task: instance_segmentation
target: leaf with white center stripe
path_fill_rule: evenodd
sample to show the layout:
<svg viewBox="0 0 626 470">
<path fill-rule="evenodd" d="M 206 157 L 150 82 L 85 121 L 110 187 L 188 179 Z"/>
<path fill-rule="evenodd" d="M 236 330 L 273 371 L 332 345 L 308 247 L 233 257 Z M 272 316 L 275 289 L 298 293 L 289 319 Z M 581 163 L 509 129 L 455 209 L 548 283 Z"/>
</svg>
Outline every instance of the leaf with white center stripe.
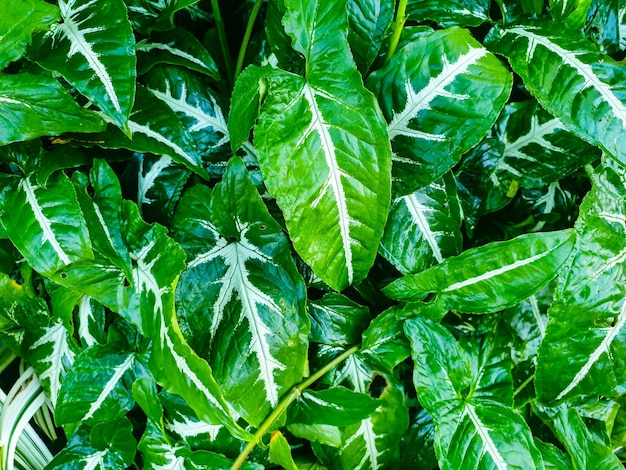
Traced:
<svg viewBox="0 0 626 470">
<path fill-rule="evenodd" d="M 587 396 L 619 396 L 626 386 L 626 368 L 620 358 L 621 352 L 626 345 L 626 294 L 624 287 L 626 280 L 626 252 L 623 241 L 626 234 L 626 172 L 617 164 L 608 160 L 593 176 L 593 186 L 580 207 L 580 215 L 575 227 L 577 238 L 575 254 L 562 272 L 560 285 L 555 294 L 555 299 L 548 312 L 549 321 L 545 338 L 539 350 L 536 386 L 540 400 L 549 403 L 580 395 Z"/>
<path fill-rule="evenodd" d="M 12 190 L 5 200 L 2 210 L 2 221 L 8 236 L 25 258 L 29 265 L 42 274 L 48 276 L 53 274 L 62 268 L 76 261 L 92 259 L 93 255 L 91 244 L 84 216 L 79 206 L 73 186 L 65 174 L 60 172 L 52 175 L 44 186 L 37 183 L 35 175 L 24 178 L 11 178 L 9 183 Z"/>
<path fill-rule="evenodd" d="M 490 4 L 489 0 L 409 0 L 407 3 L 407 14 L 410 19 L 422 22 L 425 20 L 431 20 L 445 26 L 453 25 L 466 26 L 477 26 L 485 22 L 489 21 L 489 10 Z"/>
<path fill-rule="evenodd" d="M 204 74 L 216 80 L 220 78 L 216 63 L 198 39 L 186 30 L 178 27 L 166 32 L 153 32 L 150 37 L 137 43 L 136 48 L 138 52 L 138 71 L 141 75 L 149 71 L 154 65 L 162 63 L 176 65 Z"/>
<path fill-rule="evenodd" d="M 57 425 L 73 423 L 87 423 L 91 425 L 98 422 L 103 422 L 122 417 L 134 406 L 131 389 L 132 384 L 137 378 L 147 374 L 147 370 L 137 359 L 135 353 L 122 353 L 109 346 L 94 346 L 87 349 L 77 356 L 71 369 L 65 377 L 60 391 L 55 411 L 55 421 Z"/>
<path fill-rule="evenodd" d="M 540 24 L 529 26 L 518 26 L 506 29 L 495 27 L 489 34 L 486 40 L 492 50 L 507 57 L 514 71 L 520 75 L 526 87 L 542 106 L 561 121 L 570 130 L 593 145 L 599 146 L 622 164 L 626 163 L 626 69 L 610 57 L 600 52 L 594 45 L 572 31 L 555 29 L 553 25 L 545 26 Z"/>
<path fill-rule="evenodd" d="M 390 201 L 390 176 L 391 153 L 383 116 L 373 96 L 363 87 L 361 78 L 352 59 L 347 39 L 347 19 L 346 0 L 336 2 L 289 0 L 284 3 L 288 10 L 282 19 L 285 29 L 292 38 L 294 49 L 305 55 L 307 72 L 304 77 L 276 69 L 266 80 L 269 85 L 254 134 L 254 143 L 259 155 L 259 162 L 269 193 L 274 196 L 285 217 L 287 227 L 296 251 L 321 279 L 334 289 L 340 290 L 364 278 L 374 262 Z M 301 184 L 304 176 L 308 184 Z"/>
<path fill-rule="evenodd" d="M 24 73 L 17 74 L 7 74 L 0 76 L 0 145 L 27 140 L 42 136 L 61 134 L 65 132 L 97 132 L 102 130 L 105 125 L 104 121 L 96 114 L 79 106 L 72 97 L 57 80 L 43 74 L 35 75 Z"/>
<path fill-rule="evenodd" d="M 86 425 L 80 426 L 74 435 L 64 447 L 45 468 L 51 470 L 98 470 L 127 468 L 133 464 L 136 451 L 136 441 L 133 435 L 133 426 L 127 418 L 123 418 L 95 425 L 93 428 Z"/>
<path fill-rule="evenodd" d="M 93 136 L 93 141 L 102 141 L 99 145 L 106 148 L 124 148 L 139 152 L 170 156 L 172 160 L 185 166 L 202 177 L 208 179 L 208 176 L 204 168 L 201 155 L 189 133 L 176 114 L 168 105 L 156 97 L 142 86 L 138 85 L 134 109 L 127 124 L 133 133 L 132 140 L 110 125 L 106 133 Z"/>
<path fill-rule="evenodd" d="M 435 448 L 440 468 L 447 470 L 463 468 L 479 468 L 503 470 L 514 468 L 519 469 L 544 469 L 543 464 L 529 428 L 522 417 L 507 404 L 502 404 L 497 396 L 492 396 L 480 388 L 480 384 L 469 385 L 478 378 L 473 377 L 469 354 L 463 350 L 452 334 L 442 326 L 426 319 L 415 318 L 405 321 L 404 330 L 412 345 L 414 365 L 413 379 L 420 403 L 431 415 L 435 423 Z M 512 397 L 512 383 L 509 382 L 510 393 Z"/>
<path fill-rule="evenodd" d="M 417 274 L 405 276 L 384 288 L 383 292 L 391 298 L 403 301 L 420 301 L 430 293 L 436 293 L 438 302 L 448 308 L 470 313 L 490 313 L 510 307 L 529 297 L 537 292 L 555 277 L 573 249 L 574 241 L 573 231 L 568 229 L 562 231 L 528 234 L 503 242 L 493 242 L 483 246 L 466 250 L 459 256 L 448 258 L 442 263 Z"/>
<path fill-rule="evenodd" d="M 454 176 L 450 173 L 412 194 L 396 198 L 392 203 L 389 216 L 381 242 L 380 253 L 396 267 L 402 274 L 410 274 L 419 272 L 441 262 L 446 258 L 460 253 L 462 247 L 461 220 L 460 208 Z"/>
<path fill-rule="evenodd" d="M 146 87 L 151 93 L 165 103 L 174 111 L 185 126 L 200 152 L 207 158 L 216 159 L 223 159 L 230 156 L 230 137 L 225 116 L 225 111 L 218 96 L 210 87 L 205 80 L 192 73 L 178 67 L 168 66 L 159 66 L 152 71 L 147 78 Z"/>
<path fill-rule="evenodd" d="M 183 195 L 172 224 L 175 237 L 189 254 L 188 269 L 181 276 L 177 291 L 177 299 L 181 324 L 192 346 L 202 357 L 207 357 L 226 398 L 236 411 L 253 425 L 258 426 L 269 411 L 276 406 L 281 395 L 302 379 L 306 360 L 309 325 L 304 303 L 305 296 L 304 283 L 291 256 L 290 246 L 279 225 L 272 219 L 248 175 L 240 157 L 232 157 L 223 179 L 215 188 L 212 195 L 207 188 L 196 186 Z"/>
<path fill-rule="evenodd" d="M 456 27 L 430 32 L 421 35 L 397 52 L 387 66 L 373 73 L 367 80 L 367 84 L 377 97 L 388 123 L 388 130 L 394 152 L 394 191 L 400 195 L 408 194 L 432 182 L 451 169 L 465 152 L 480 142 L 494 123 L 510 93 L 512 82 L 511 75 L 499 60 L 471 36 L 469 31 Z"/>
<path fill-rule="evenodd" d="M 133 105 L 136 81 L 135 67 L 136 63 L 134 38 L 123 0 L 59 0 L 59 6 L 63 22 L 52 28 L 47 40 L 41 49 L 38 61 L 43 67 L 59 73 L 72 85 L 100 108 L 106 117 L 125 132 L 131 134 L 128 119 Z"/>
</svg>

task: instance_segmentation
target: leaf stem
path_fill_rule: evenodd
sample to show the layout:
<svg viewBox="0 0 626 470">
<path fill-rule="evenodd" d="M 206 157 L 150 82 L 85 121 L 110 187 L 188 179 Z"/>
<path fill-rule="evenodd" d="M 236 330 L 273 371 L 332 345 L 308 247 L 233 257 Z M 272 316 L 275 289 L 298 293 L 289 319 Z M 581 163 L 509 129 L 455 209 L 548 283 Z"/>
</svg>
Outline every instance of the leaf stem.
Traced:
<svg viewBox="0 0 626 470">
<path fill-rule="evenodd" d="M 221 13 L 218 0 L 211 0 L 211 4 L 214 15 L 218 36 L 221 50 L 226 70 L 227 80 L 231 86 L 233 83 L 232 64 L 225 31 L 225 25 Z"/>
<path fill-rule="evenodd" d="M 355 345 L 344 352 L 299 384 L 294 386 L 290 391 L 280 402 L 277 406 L 267 417 L 258 429 L 254 435 L 254 440 L 248 443 L 232 465 L 231 470 L 238 470 L 245 461 L 247 457 L 257 444 L 261 442 L 262 437 L 267 433 L 272 426 L 293 401 L 300 397 L 305 390 L 327 373 L 360 349 L 360 345 Z"/>
<path fill-rule="evenodd" d="M 388 51 L 385 60 L 385 64 L 389 63 L 389 62 L 395 53 L 398 45 L 403 28 L 407 19 L 406 12 L 407 0 L 399 0 L 394 23 L 393 22 L 393 27 L 392 36 L 390 40 Z"/>
<path fill-rule="evenodd" d="M 252 31 L 256 18 L 263 3 L 263 0 L 256 0 L 247 23 L 246 28 L 239 51 L 234 74 L 234 80 L 236 80 L 243 67 L 243 62 L 245 58 L 246 51 L 251 37 Z"/>
</svg>

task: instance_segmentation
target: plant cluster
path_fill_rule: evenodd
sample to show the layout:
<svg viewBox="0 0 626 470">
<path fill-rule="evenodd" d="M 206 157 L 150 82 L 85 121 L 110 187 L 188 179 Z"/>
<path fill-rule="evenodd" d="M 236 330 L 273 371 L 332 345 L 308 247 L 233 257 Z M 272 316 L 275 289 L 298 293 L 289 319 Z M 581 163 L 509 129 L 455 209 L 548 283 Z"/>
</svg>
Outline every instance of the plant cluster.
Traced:
<svg viewBox="0 0 626 470">
<path fill-rule="evenodd" d="M 620 469 L 626 434 L 626 122 L 626 4 L 612 0 L 231 0 L 3 0 L 0 33 L 0 469 L 386 469 Z"/>
</svg>

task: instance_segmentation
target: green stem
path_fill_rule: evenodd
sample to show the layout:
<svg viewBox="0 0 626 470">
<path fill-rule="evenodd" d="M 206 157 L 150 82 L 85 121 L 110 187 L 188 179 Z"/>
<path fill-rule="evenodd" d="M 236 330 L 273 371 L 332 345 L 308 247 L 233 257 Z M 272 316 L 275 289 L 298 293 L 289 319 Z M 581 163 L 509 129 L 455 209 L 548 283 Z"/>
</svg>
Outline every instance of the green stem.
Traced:
<svg viewBox="0 0 626 470">
<path fill-rule="evenodd" d="M 256 0 L 247 23 L 246 29 L 243 37 L 236 64 L 234 75 L 234 80 L 236 80 L 242 69 L 248 44 L 250 40 L 253 28 L 256 18 L 263 3 L 263 0 Z"/>
<path fill-rule="evenodd" d="M 232 65 L 225 30 L 225 25 L 221 13 L 218 0 L 211 0 L 212 9 L 213 11 L 221 50 L 226 70 L 227 80 L 231 86 L 233 82 Z"/>
<path fill-rule="evenodd" d="M 395 53 L 398 45 L 403 28 L 407 19 L 406 12 L 407 0 L 399 0 L 395 19 L 393 26 L 392 36 L 390 40 L 388 51 L 385 60 L 385 64 L 389 63 L 389 62 Z"/>
<path fill-rule="evenodd" d="M 254 440 L 248 443 L 232 465 L 231 470 L 238 470 L 245 461 L 247 457 L 257 444 L 261 442 L 262 437 L 266 434 L 276 421 L 288 407 L 295 400 L 302 395 L 303 391 L 309 387 L 327 373 L 360 349 L 360 345 L 355 345 L 338 356 L 329 363 L 299 384 L 293 387 L 290 392 L 286 395 L 272 412 L 268 416 L 258 429 L 254 435 Z"/>
</svg>

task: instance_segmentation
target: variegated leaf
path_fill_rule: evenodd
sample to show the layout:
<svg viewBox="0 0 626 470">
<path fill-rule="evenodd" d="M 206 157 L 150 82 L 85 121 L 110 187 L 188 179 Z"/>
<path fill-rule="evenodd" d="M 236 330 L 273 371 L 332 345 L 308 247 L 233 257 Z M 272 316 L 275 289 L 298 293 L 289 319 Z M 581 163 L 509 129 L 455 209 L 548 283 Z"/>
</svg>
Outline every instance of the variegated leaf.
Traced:
<svg viewBox="0 0 626 470">
<path fill-rule="evenodd" d="M 495 27 L 486 39 L 490 48 L 508 58 L 514 71 L 521 76 L 527 88 L 545 109 L 558 118 L 569 129 L 593 145 L 599 146 L 623 164 L 626 160 L 626 71 L 623 66 L 604 54 L 600 53 L 596 47 L 581 36 L 562 33 L 552 27 L 538 24 L 505 28 Z"/>
<path fill-rule="evenodd" d="M 178 306 L 182 325 L 193 347 L 209 361 L 229 403 L 251 424 L 258 426 L 264 417 L 278 402 L 280 396 L 301 379 L 304 373 L 309 325 L 304 306 L 304 283 L 291 257 L 288 241 L 269 213 L 253 185 L 240 158 L 233 156 L 222 181 L 216 187 L 211 198 L 207 188 L 197 187 L 183 195 L 173 223 L 174 234 L 189 255 L 188 269 L 182 274 L 177 292 Z M 241 355 L 241 347 L 246 347 L 246 353 Z"/>
<path fill-rule="evenodd" d="M 453 167 L 464 153 L 478 143 L 492 126 L 509 95 L 512 84 L 511 75 L 499 60 L 472 37 L 467 30 L 454 27 L 449 29 L 423 34 L 402 48 L 385 67 L 375 72 L 368 78 L 367 85 L 378 98 L 388 123 L 388 130 L 394 152 L 394 190 L 400 195 L 408 194 L 434 181 Z"/>
<path fill-rule="evenodd" d="M 123 0 L 128 9 L 128 15 L 133 25 L 134 29 L 146 34 L 154 30 L 159 31 L 167 31 L 173 29 L 173 17 L 176 12 L 197 2 L 199 0 Z"/>
<path fill-rule="evenodd" d="M 116 125 L 129 135 L 131 131 L 128 120 L 134 101 L 136 76 L 135 69 L 136 60 L 134 38 L 123 0 L 58 0 L 63 22 L 54 26 L 45 46 L 45 55 L 39 58 L 39 62 L 43 67 L 59 73 L 71 84 L 100 108 L 109 121 Z"/>
<path fill-rule="evenodd" d="M 548 312 L 549 320 L 546 336 L 539 350 L 536 386 L 539 398 L 546 403 L 558 401 L 581 394 L 588 395 L 619 396 L 626 385 L 626 369 L 619 357 L 626 341 L 626 294 L 624 288 L 626 253 L 623 241 L 626 234 L 626 171 L 616 163 L 610 161 L 599 168 L 593 178 L 594 187 L 588 194 L 580 208 L 580 215 L 576 225 L 577 244 L 574 254 L 563 270 L 559 287 L 555 294 L 555 299 Z"/>
<path fill-rule="evenodd" d="M 380 247 L 380 253 L 396 267 L 403 274 L 416 273 L 441 262 L 448 257 L 458 254 L 462 249 L 461 214 L 454 177 L 451 173 L 411 194 L 397 198 L 392 202 L 389 216 Z"/>
<path fill-rule="evenodd" d="M 172 160 L 185 166 L 202 177 L 208 179 L 201 155 L 189 133 L 174 111 L 161 100 L 156 97 L 142 86 L 138 84 L 135 104 L 128 125 L 133 134 L 132 139 L 110 126 L 106 133 L 94 136 L 94 141 L 99 141 L 99 145 L 106 148 L 125 148 L 144 153 L 148 152 L 158 155 L 169 156 Z"/>
<path fill-rule="evenodd" d="M 287 11 L 283 18 L 285 29 L 294 41 L 293 47 L 305 56 L 307 65 L 305 77 L 281 71 L 273 71 L 268 79 L 270 84 L 255 131 L 255 147 L 259 154 L 259 162 L 269 193 L 274 196 L 285 217 L 287 227 L 296 251 L 321 279 L 338 291 L 363 279 L 373 264 L 389 204 L 391 154 L 383 117 L 373 96 L 364 87 L 351 55 L 347 39 L 346 0 L 336 2 L 289 0 L 285 2 Z M 302 185 L 303 174 L 307 178 L 308 184 Z"/>
<path fill-rule="evenodd" d="M 151 72 L 147 79 L 147 90 L 170 107 L 184 124 L 200 152 L 205 155 L 214 159 L 218 157 L 230 156 L 230 150 L 228 146 L 230 138 L 224 111 L 217 99 L 215 94 L 204 80 L 192 73 L 179 68 L 170 66 L 171 67 L 158 67 Z"/>
<path fill-rule="evenodd" d="M 149 39 L 141 40 L 136 46 L 136 50 L 141 53 L 138 56 L 138 69 L 140 74 L 146 73 L 155 65 L 160 63 L 177 65 L 206 75 L 219 81 L 219 72 L 214 60 L 197 38 L 188 31 L 182 28 L 176 28 L 166 32 L 152 33 Z"/>
<path fill-rule="evenodd" d="M 10 239 L 26 259 L 30 266 L 42 274 L 48 276 L 75 261 L 93 259 L 93 253 L 85 220 L 76 198 L 76 194 L 70 181 L 61 171 L 51 176 L 45 186 L 38 184 L 35 175 L 23 178 L 12 178 L 10 183 L 12 188 L 11 194 L 6 198 L 2 211 L 3 224 Z"/>
</svg>

